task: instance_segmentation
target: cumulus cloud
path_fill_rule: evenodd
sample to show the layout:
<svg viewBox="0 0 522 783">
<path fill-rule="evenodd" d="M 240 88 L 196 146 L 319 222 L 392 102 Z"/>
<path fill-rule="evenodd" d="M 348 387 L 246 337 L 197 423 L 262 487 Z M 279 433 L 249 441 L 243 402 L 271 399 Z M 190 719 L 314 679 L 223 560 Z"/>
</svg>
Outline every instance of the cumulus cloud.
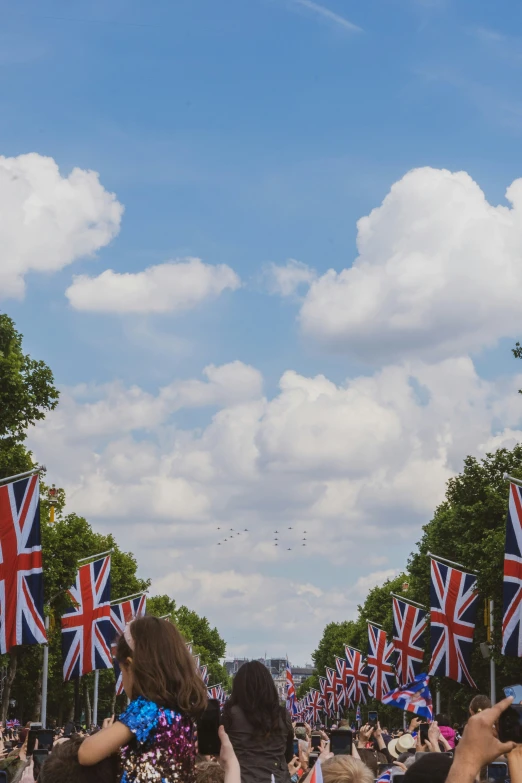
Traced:
<svg viewBox="0 0 522 783">
<path fill-rule="evenodd" d="M 70 506 L 125 542 L 125 546 L 138 553 L 143 575 L 155 577 L 155 589 L 168 589 L 215 620 L 228 638 L 248 636 L 251 654 L 268 628 L 276 644 L 301 647 L 300 661 L 313 647 L 326 619 L 347 619 L 355 614 L 357 604 L 371 586 L 395 574 L 403 566 L 421 527 L 443 498 L 446 480 L 461 468 L 464 456 L 522 440 L 519 376 L 502 382 L 480 379 L 470 358 L 452 358 L 433 364 L 415 361 L 388 366 L 370 376 L 355 376 L 338 385 L 324 376 L 308 377 L 289 370 L 282 375 L 277 393 L 270 400 L 263 396 L 261 375 L 240 362 L 204 370 L 205 379 L 175 380 L 155 392 L 115 385 L 64 390 L 60 406 L 32 431 L 30 448 L 48 466 L 54 481 L 67 489 Z M 218 407 L 198 426 L 184 426 L 186 408 L 211 405 Z M 307 616 L 308 642 L 287 623 Z M 218 529 L 241 531 L 221 547 Z M 282 534 L 281 549 L 274 547 L 272 537 L 276 528 Z M 306 529 L 307 547 L 302 547 L 301 532 Z M 285 580 L 276 576 L 284 568 Z"/>
<path fill-rule="evenodd" d="M 241 284 L 238 275 L 228 266 L 224 264 L 214 266 L 203 263 L 199 258 L 186 258 L 150 267 L 138 273 L 118 273 L 109 269 L 95 277 L 84 275 L 76 276 L 66 293 L 72 307 L 77 310 L 119 313 L 151 313 L 182 312 L 193 308 L 205 300 L 215 298 L 226 290 L 236 290 Z"/>
<path fill-rule="evenodd" d="M 9 158 L 0 156 L 0 298 L 22 298 L 25 291 L 25 276 L 31 272 L 56 272 L 81 257 L 89 256 L 108 244 L 119 232 L 123 209 L 114 194 L 107 192 L 100 183 L 98 173 L 75 168 L 67 177 L 62 176 L 55 161 L 51 158 L 32 153 Z"/>
<path fill-rule="evenodd" d="M 436 358 L 467 353 L 495 343 L 501 337 L 520 333 L 522 326 L 522 179 L 514 181 L 505 194 L 510 206 L 489 204 L 477 183 L 467 173 L 424 168 L 410 172 L 393 186 L 381 205 L 358 222 L 357 246 L 359 254 L 352 266 L 338 273 L 331 270 L 312 283 L 301 309 L 300 320 L 304 333 L 364 358 L 392 361 L 398 357 L 422 355 Z"/>
<path fill-rule="evenodd" d="M 303 286 L 307 287 L 315 280 L 317 275 L 315 271 L 305 264 L 294 259 L 289 259 L 286 265 L 280 266 L 273 263 L 267 268 L 266 273 L 270 293 L 277 294 L 284 297 L 292 296 Z"/>
</svg>

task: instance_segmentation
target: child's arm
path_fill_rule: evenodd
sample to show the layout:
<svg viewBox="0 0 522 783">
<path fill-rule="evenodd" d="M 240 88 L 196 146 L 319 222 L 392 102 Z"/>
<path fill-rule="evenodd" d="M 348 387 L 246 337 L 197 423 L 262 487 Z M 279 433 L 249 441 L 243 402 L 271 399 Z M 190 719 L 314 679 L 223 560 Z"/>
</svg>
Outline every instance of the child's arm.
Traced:
<svg viewBox="0 0 522 783">
<path fill-rule="evenodd" d="M 118 721 L 112 723 L 98 732 L 86 738 L 81 744 L 78 751 L 78 759 L 81 765 L 89 766 L 93 765 L 119 751 L 120 747 L 129 743 L 133 735 L 128 727 Z"/>
</svg>

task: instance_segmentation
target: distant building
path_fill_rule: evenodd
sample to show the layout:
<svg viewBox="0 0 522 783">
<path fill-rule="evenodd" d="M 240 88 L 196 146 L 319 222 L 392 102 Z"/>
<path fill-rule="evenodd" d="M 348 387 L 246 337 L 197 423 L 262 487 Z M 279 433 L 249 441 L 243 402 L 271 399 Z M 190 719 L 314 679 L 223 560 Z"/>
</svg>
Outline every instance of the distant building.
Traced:
<svg viewBox="0 0 522 783">
<path fill-rule="evenodd" d="M 292 667 L 292 672 L 295 688 L 299 687 L 303 682 L 314 674 L 314 670 L 313 667 Z"/>
<path fill-rule="evenodd" d="M 245 658 L 241 659 L 237 658 L 231 661 L 225 661 L 225 667 L 229 676 L 234 676 L 238 672 L 242 665 L 246 663 L 249 659 Z"/>
<path fill-rule="evenodd" d="M 272 676 L 281 701 L 286 700 L 286 674 L 287 658 L 262 658 L 257 660 L 268 668 Z M 294 682 L 296 689 L 308 678 L 314 674 L 314 670 L 312 666 L 298 667 L 291 666 Z M 233 677 L 239 670 L 249 659 L 241 659 L 237 658 L 230 661 L 225 661 L 225 666 L 229 675 Z"/>
</svg>

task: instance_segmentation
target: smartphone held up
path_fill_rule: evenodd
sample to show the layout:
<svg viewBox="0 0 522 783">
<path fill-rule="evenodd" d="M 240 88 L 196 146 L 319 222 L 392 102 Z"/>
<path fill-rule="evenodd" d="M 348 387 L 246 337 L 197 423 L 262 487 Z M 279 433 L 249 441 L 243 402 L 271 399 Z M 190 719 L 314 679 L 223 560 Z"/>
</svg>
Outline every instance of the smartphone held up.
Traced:
<svg viewBox="0 0 522 783">
<path fill-rule="evenodd" d="M 220 702 L 216 699 L 209 699 L 207 707 L 204 713 L 197 721 L 198 747 L 199 754 L 206 756 L 219 756 L 221 749 L 221 741 L 219 735 L 219 728 L 221 721 Z"/>
</svg>

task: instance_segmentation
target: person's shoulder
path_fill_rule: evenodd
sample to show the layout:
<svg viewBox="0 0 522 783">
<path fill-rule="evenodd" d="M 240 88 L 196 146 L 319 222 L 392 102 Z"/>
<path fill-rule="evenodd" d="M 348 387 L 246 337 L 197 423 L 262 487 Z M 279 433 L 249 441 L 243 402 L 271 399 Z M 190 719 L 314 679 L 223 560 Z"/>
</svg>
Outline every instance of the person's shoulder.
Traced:
<svg viewBox="0 0 522 783">
<path fill-rule="evenodd" d="M 161 709 L 157 704 L 144 698 L 145 697 L 139 696 L 130 703 L 124 713 L 119 716 L 118 720 L 129 728 L 139 741 L 144 741 L 148 736 L 151 730 L 156 726 Z"/>
</svg>

